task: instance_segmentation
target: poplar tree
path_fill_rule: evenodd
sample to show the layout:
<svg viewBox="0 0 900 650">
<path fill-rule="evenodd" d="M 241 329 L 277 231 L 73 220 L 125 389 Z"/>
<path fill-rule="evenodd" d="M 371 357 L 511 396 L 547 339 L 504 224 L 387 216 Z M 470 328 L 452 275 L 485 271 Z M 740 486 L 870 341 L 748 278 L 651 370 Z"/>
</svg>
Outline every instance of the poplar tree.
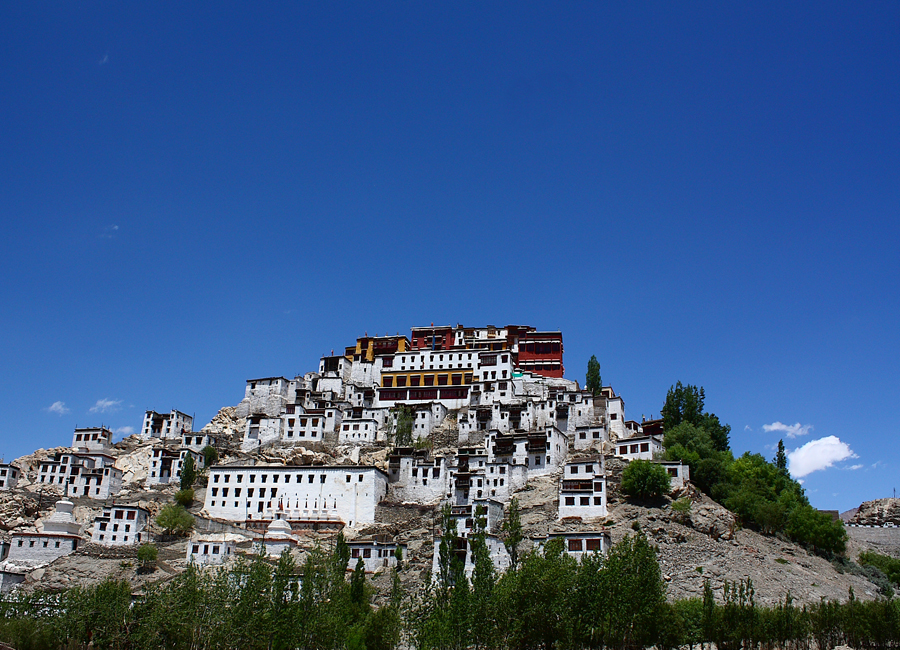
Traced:
<svg viewBox="0 0 900 650">
<path fill-rule="evenodd" d="M 595 355 L 592 355 L 588 362 L 587 368 L 585 388 L 592 393 L 592 395 L 597 396 L 601 394 L 602 383 L 600 371 L 600 364 Z"/>
</svg>

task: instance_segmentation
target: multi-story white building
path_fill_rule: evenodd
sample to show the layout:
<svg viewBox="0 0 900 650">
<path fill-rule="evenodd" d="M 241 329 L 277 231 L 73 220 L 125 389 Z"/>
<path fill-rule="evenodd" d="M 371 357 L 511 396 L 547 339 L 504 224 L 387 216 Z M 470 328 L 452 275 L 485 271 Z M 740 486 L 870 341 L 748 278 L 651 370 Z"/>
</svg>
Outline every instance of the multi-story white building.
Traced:
<svg viewBox="0 0 900 650">
<path fill-rule="evenodd" d="M 191 448 L 183 447 L 179 448 L 162 446 L 155 446 L 152 451 L 149 473 L 147 479 L 147 486 L 163 485 L 173 482 L 180 481 L 181 473 L 185 460 L 188 455 L 192 456 L 197 472 L 205 467 L 205 457 L 199 452 Z"/>
<path fill-rule="evenodd" d="M 498 431 L 491 431 L 487 441 L 488 461 L 494 463 L 508 463 L 514 465 L 524 465 L 528 470 L 529 476 L 538 476 L 547 474 L 559 468 L 565 461 L 568 451 L 568 439 L 557 427 L 550 427 L 542 431 L 504 435 Z"/>
<path fill-rule="evenodd" d="M 139 544 L 150 540 L 147 530 L 150 515 L 149 511 L 144 508 L 136 506 L 115 505 L 104 507 L 102 514 L 95 518 L 91 540 L 94 543 L 106 546 L 118 546 Z"/>
<path fill-rule="evenodd" d="M 184 433 L 192 431 L 193 417 L 174 409 L 168 413 L 158 413 L 152 410 L 147 410 L 144 416 L 141 429 L 141 436 L 147 439 L 151 438 L 170 439 L 179 439 Z"/>
<path fill-rule="evenodd" d="M 378 422 L 374 419 L 364 419 L 347 419 L 343 420 L 338 439 L 339 444 L 364 444 L 376 442 L 378 431 Z"/>
<path fill-rule="evenodd" d="M 190 564 L 194 564 L 198 566 L 211 565 L 221 565 L 234 556 L 236 545 L 235 536 L 224 534 L 211 534 L 192 537 L 187 546 L 186 561 Z"/>
<path fill-rule="evenodd" d="M 87 428 L 75 429 L 73 436 L 73 440 L 72 447 L 78 449 L 85 449 L 91 451 L 102 451 L 108 449 L 112 443 L 112 432 L 103 426 L 98 428 Z"/>
<path fill-rule="evenodd" d="M 664 448 L 661 437 L 653 436 L 641 436 L 633 438 L 619 439 L 615 447 L 615 455 L 628 460 L 633 460 L 637 459 L 646 460 L 652 460 L 664 452 Z"/>
<path fill-rule="evenodd" d="M 549 534 L 542 542 L 544 544 L 551 539 L 562 538 L 564 545 L 564 551 L 579 562 L 584 554 L 597 553 L 605 556 L 611 545 L 611 537 L 607 531 L 597 531 L 557 532 Z"/>
<path fill-rule="evenodd" d="M 289 389 L 291 382 L 282 376 L 248 380 L 244 398 L 236 408 L 236 417 L 245 418 L 252 414 L 265 415 L 275 418 L 279 417 L 288 402 Z"/>
<path fill-rule="evenodd" d="M 447 459 L 443 457 L 430 458 L 426 450 L 415 450 L 411 448 L 395 448 L 388 459 L 389 493 L 392 501 L 400 502 L 433 503 L 444 499 L 449 489 L 450 473 L 448 469 Z"/>
<path fill-rule="evenodd" d="M 347 542 L 351 552 L 351 558 L 348 569 L 354 569 L 361 558 L 366 573 L 373 573 L 381 569 L 397 567 L 397 551 L 399 547 L 401 557 L 405 559 L 407 552 L 407 545 L 398 543 L 389 536 L 385 535 L 377 535 L 370 538 L 352 540 Z"/>
<path fill-rule="evenodd" d="M 292 523 L 338 521 L 352 527 L 375 522 L 375 507 L 387 495 L 388 475 L 374 467 L 360 466 L 215 466 L 210 469 L 204 509 L 208 516 L 232 521 L 271 520 L 278 511 Z"/>
<path fill-rule="evenodd" d="M 45 565 L 62 556 L 70 554 L 78 548 L 83 541 L 80 531 L 81 527 L 73 516 L 74 504 L 66 498 L 57 502 L 54 514 L 42 522 L 42 530 L 38 532 L 13 532 L 7 563 L 14 566 L 34 568 Z"/>
<path fill-rule="evenodd" d="M 4 463 L 0 463 L 0 490 L 7 490 L 16 487 L 19 478 L 21 474 L 21 470 L 15 465 Z"/>
<path fill-rule="evenodd" d="M 182 443 L 183 447 L 196 451 L 201 451 L 208 446 L 215 448 L 219 441 L 214 437 L 202 432 L 189 432 L 182 436 Z"/>
<path fill-rule="evenodd" d="M 590 518 L 603 518 L 607 516 L 606 477 L 602 457 L 574 460 L 565 464 L 560 481 L 558 516 L 561 519 L 569 517 Z"/>
<path fill-rule="evenodd" d="M 99 499 L 106 499 L 118 493 L 121 488 L 123 472 L 114 466 L 115 458 L 109 454 L 92 452 L 81 452 L 79 453 L 58 453 L 42 462 L 39 467 L 38 480 L 42 483 L 63 486 L 68 494 Z"/>
</svg>

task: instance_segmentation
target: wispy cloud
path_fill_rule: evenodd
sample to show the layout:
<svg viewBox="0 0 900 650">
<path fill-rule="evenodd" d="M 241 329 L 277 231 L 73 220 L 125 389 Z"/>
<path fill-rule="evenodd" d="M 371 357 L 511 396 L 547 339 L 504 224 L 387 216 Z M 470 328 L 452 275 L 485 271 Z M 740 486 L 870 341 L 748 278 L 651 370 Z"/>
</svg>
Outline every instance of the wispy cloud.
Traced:
<svg viewBox="0 0 900 650">
<path fill-rule="evenodd" d="M 130 436 L 130 435 L 134 434 L 135 430 L 132 426 L 125 426 L 114 429 L 114 433 L 121 435 L 124 437 Z"/>
<path fill-rule="evenodd" d="M 99 399 L 94 406 L 89 409 L 89 413 L 109 413 L 119 411 L 122 400 L 103 399 Z"/>
<path fill-rule="evenodd" d="M 859 458 L 848 445 L 835 436 L 829 436 L 811 441 L 787 454 L 789 465 L 789 471 L 794 478 L 804 477 L 813 472 L 826 469 L 841 461 L 851 458 Z"/>
<path fill-rule="evenodd" d="M 777 421 L 770 424 L 764 424 L 762 429 L 766 432 L 774 432 L 783 433 L 787 437 L 792 439 L 793 438 L 809 434 L 813 429 L 813 425 L 802 425 L 798 422 L 792 425 L 785 424 L 779 421 Z"/>
<path fill-rule="evenodd" d="M 103 65 L 107 63 L 108 63 L 109 59 L 108 53 L 105 53 L 104 55 L 98 63 L 98 65 Z"/>
<path fill-rule="evenodd" d="M 48 412 L 57 414 L 61 416 L 69 412 L 71 410 L 61 401 L 55 401 L 52 405 L 46 408 Z"/>
<path fill-rule="evenodd" d="M 853 464 L 855 465 L 848 466 L 841 468 L 841 469 L 853 471 L 858 470 L 864 467 L 864 465 L 862 464 Z"/>
<path fill-rule="evenodd" d="M 119 230 L 119 226 L 115 224 L 111 224 L 103 229 L 100 235 L 100 238 L 110 239 L 114 238 Z"/>
<path fill-rule="evenodd" d="M 752 429 L 749 425 L 745 425 L 744 430 L 745 431 L 752 431 Z"/>
</svg>

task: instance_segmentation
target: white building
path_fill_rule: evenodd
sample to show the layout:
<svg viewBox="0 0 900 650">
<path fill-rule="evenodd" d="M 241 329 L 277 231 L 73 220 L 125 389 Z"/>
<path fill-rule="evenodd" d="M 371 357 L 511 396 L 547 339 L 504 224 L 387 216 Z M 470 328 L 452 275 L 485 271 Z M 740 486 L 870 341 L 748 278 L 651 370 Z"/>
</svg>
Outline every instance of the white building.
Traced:
<svg viewBox="0 0 900 650">
<path fill-rule="evenodd" d="M 575 559 L 579 561 L 584 554 L 597 553 L 604 555 L 607 553 L 611 545 L 611 539 L 609 533 L 604 530 L 597 531 L 585 531 L 550 533 L 543 543 L 551 539 L 559 538 L 563 539 L 565 552 Z"/>
<path fill-rule="evenodd" d="M 601 389 L 601 395 L 606 397 L 606 407 L 608 423 L 608 429 L 610 440 L 618 440 L 627 436 L 625 428 L 625 410 L 624 401 L 621 396 L 617 396 L 611 386 L 606 386 Z"/>
<path fill-rule="evenodd" d="M 397 567 L 397 559 L 396 554 L 398 547 L 402 558 L 407 557 L 407 545 L 398 543 L 388 536 L 378 535 L 371 538 L 363 539 L 357 539 L 347 542 L 351 552 L 351 558 L 348 569 L 355 569 L 357 563 L 361 558 L 365 569 L 365 573 L 373 573 L 381 569 Z"/>
<path fill-rule="evenodd" d="M 83 496 L 98 499 L 106 499 L 117 494 L 121 488 L 123 472 L 114 466 L 115 458 L 109 454 L 84 452 L 86 453 L 58 453 L 42 462 L 39 469 L 38 480 L 42 483 L 63 486 L 68 493 L 74 496 Z"/>
<path fill-rule="evenodd" d="M 21 474 L 21 470 L 15 465 L 4 463 L 0 463 L 0 490 L 7 490 L 15 487 Z"/>
<path fill-rule="evenodd" d="M 660 454 L 664 453 L 664 447 L 661 438 L 656 436 L 643 436 L 634 438 L 619 439 L 615 447 L 615 455 L 628 460 L 633 460 L 637 459 L 646 460 L 652 460 Z"/>
<path fill-rule="evenodd" d="M 568 462 L 564 467 L 560 482 L 558 518 L 577 517 L 584 519 L 593 518 L 603 518 L 607 517 L 606 477 L 601 458 L 584 459 Z"/>
<path fill-rule="evenodd" d="M 192 431 L 193 417 L 177 410 L 173 410 L 168 413 L 158 413 L 152 410 L 147 410 L 144 416 L 141 429 L 141 436 L 145 438 L 178 439 L 186 432 Z"/>
<path fill-rule="evenodd" d="M 236 408 L 236 417 L 245 418 L 252 414 L 265 415 L 274 418 L 279 417 L 288 402 L 289 387 L 291 382 L 283 377 L 271 377 L 269 378 L 252 379 L 247 381 L 244 398 Z"/>
<path fill-rule="evenodd" d="M 183 447 L 200 452 L 208 446 L 215 448 L 219 441 L 214 437 L 202 432 L 187 432 L 182 437 L 182 443 Z"/>
<path fill-rule="evenodd" d="M 338 439 L 339 444 L 369 444 L 375 442 L 378 434 L 378 422 L 374 419 L 361 419 L 347 419 L 343 420 Z"/>
<path fill-rule="evenodd" d="M 383 500 L 387 491 L 388 475 L 375 467 L 363 466 L 278 466 L 215 466 L 211 468 L 206 494 L 204 510 L 209 517 L 232 521 L 267 520 L 274 518 L 276 512 L 283 512 L 287 521 L 300 523 L 323 521 L 342 522 L 349 526 L 374 523 L 376 505 Z"/>
<path fill-rule="evenodd" d="M 54 514 L 44 521 L 40 532 L 13 532 L 11 547 L 6 561 L 10 566 L 34 568 L 45 565 L 62 556 L 70 554 L 77 549 L 83 540 L 80 534 L 81 526 L 75 520 L 73 514 L 74 504 L 65 498 L 57 502 Z"/>
<path fill-rule="evenodd" d="M 250 451 L 259 447 L 270 444 L 281 439 L 283 418 L 280 414 L 273 416 L 265 414 L 252 414 L 247 417 L 245 430 L 241 448 L 244 451 Z"/>
<path fill-rule="evenodd" d="M 508 463 L 514 465 L 523 465 L 528 469 L 528 476 L 538 476 L 548 474 L 557 469 L 564 463 L 568 452 L 568 439 L 557 427 L 549 427 L 542 431 L 504 435 L 497 431 L 491 431 L 488 440 L 488 460 L 492 463 Z"/>
<path fill-rule="evenodd" d="M 221 565 L 234 556 L 236 543 L 236 536 L 224 534 L 213 534 L 192 538 L 187 545 L 186 561 L 199 566 L 210 565 Z"/>
<path fill-rule="evenodd" d="M 582 450 L 597 446 L 608 441 L 608 434 L 604 425 L 596 424 L 594 425 L 580 426 L 576 427 L 573 438 L 573 445 L 576 450 Z"/>
<path fill-rule="evenodd" d="M 112 443 L 112 432 L 103 426 L 98 428 L 87 428 L 75 429 L 73 436 L 73 440 L 72 447 L 78 449 L 85 449 L 91 451 L 102 451 L 108 449 Z"/>
<path fill-rule="evenodd" d="M 680 461 L 656 461 L 665 468 L 670 478 L 671 489 L 679 489 L 684 487 L 686 481 L 690 480 L 690 466 Z"/>
<path fill-rule="evenodd" d="M 164 485 L 173 482 L 180 482 L 181 473 L 185 460 L 188 455 L 193 457 L 195 468 L 198 472 L 205 467 L 205 456 L 191 448 L 177 448 L 158 446 L 153 448 L 150 465 L 150 470 L 147 480 L 147 486 Z"/>
<path fill-rule="evenodd" d="M 150 540 L 149 534 L 146 530 L 150 515 L 149 510 L 136 506 L 115 505 L 104 507 L 102 514 L 94 520 L 91 542 L 106 546 L 118 546 L 139 544 Z"/>
<path fill-rule="evenodd" d="M 392 501 L 424 503 L 434 503 L 444 498 L 449 489 L 450 474 L 445 457 L 430 458 L 427 450 L 416 450 L 412 448 L 395 448 L 388 458 L 388 473 L 390 484 L 389 489 Z"/>
<path fill-rule="evenodd" d="M 504 573 L 511 565 L 510 556 L 504 544 L 497 536 L 490 534 L 485 534 L 485 540 L 490 558 L 497 573 Z M 471 578 L 475 566 L 471 549 L 471 539 L 467 537 L 457 537 L 452 552 L 463 564 L 466 577 Z M 434 544 L 432 574 L 437 577 L 440 573 L 440 538 L 436 538 Z"/>
</svg>

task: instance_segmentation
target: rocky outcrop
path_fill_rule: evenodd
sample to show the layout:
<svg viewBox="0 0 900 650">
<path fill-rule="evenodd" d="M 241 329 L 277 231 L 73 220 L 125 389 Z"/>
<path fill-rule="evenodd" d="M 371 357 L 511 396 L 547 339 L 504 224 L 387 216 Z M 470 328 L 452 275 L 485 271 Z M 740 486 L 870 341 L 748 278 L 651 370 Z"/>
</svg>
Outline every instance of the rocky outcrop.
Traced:
<svg viewBox="0 0 900 650">
<path fill-rule="evenodd" d="M 849 519 L 848 523 L 857 525 L 868 526 L 880 526 L 891 525 L 900 527 L 900 498 L 885 498 L 862 503 L 855 514 Z"/>
</svg>

